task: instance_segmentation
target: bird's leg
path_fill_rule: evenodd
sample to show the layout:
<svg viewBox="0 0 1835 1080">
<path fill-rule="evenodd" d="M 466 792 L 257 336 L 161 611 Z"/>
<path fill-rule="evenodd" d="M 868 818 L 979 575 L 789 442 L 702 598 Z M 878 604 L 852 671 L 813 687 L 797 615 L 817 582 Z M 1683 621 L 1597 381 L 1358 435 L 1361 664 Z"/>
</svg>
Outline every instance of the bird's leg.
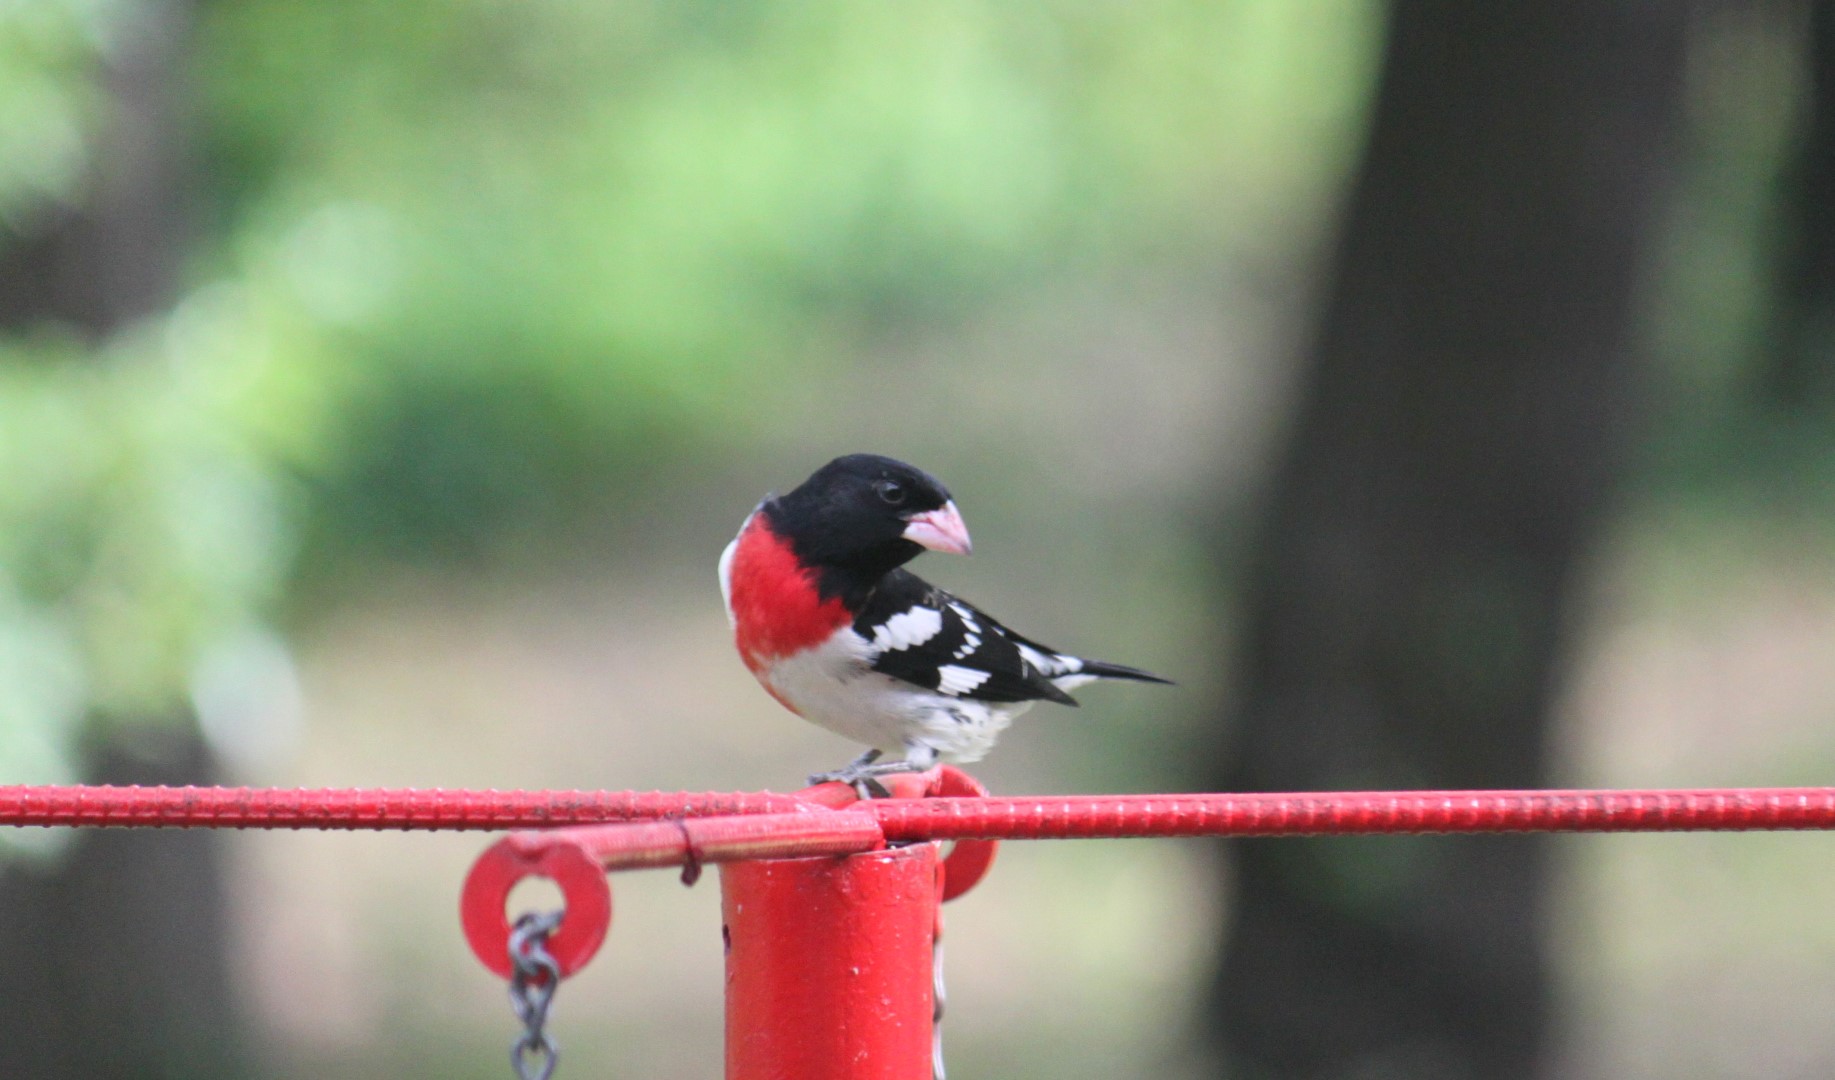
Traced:
<svg viewBox="0 0 1835 1080">
<path fill-rule="evenodd" d="M 905 757 L 899 760 L 884 762 L 858 761 L 851 767 L 857 775 L 853 783 L 862 800 L 870 797 L 889 798 L 891 793 L 878 781 L 877 777 L 903 773 L 921 773 L 935 766 L 938 756 L 935 748 L 919 744 L 907 743 Z"/>
<path fill-rule="evenodd" d="M 841 769 L 813 774 L 808 777 L 809 786 L 814 786 L 829 782 L 840 782 L 855 786 L 858 792 L 859 780 L 868 775 L 867 771 L 883 754 L 882 750 L 876 748 L 867 750 L 848 765 Z M 863 794 L 862 798 L 869 797 Z"/>
<path fill-rule="evenodd" d="M 875 749 L 867 751 L 843 769 L 813 775 L 808 778 L 811 785 L 838 781 L 852 786 L 861 800 L 890 797 L 890 792 L 877 778 L 882 776 L 926 771 L 935 764 L 937 755 L 933 748 L 908 745 L 906 758 L 879 763 L 882 751 Z"/>
</svg>

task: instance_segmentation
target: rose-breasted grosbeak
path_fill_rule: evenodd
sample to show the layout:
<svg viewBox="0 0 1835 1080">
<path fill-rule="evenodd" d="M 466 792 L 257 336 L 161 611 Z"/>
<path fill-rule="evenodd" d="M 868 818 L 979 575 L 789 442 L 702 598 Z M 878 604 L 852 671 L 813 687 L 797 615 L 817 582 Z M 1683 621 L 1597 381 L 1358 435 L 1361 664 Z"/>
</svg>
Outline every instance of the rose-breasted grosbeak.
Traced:
<svg viewBox="0 0 1835 1080">
<path fill-rule="evenodd" d="M 833 460 L 786 496 L 768 497 L 749 515 L 719 561 L 721 585 L 740 657 L 770 695 L 803 718 L 871 748 L 846 768 L 810 777 L 810 783 L 839 780 L 868 793 L 880 775 L 928 769 L 938 761 L 973 762 L 984 756 L 1010 721 L 1040 699 L 1076 706 L 1067 690 L 1102 677 L 1167 683 L 1144 670 L 1067 655 L 1016 634 L 972 606 L 900 568 L 925 549 L 968 555 L 971 542 L 956 505 L 940 482 L 921 470 L 889 458 L 858 453 Z M 898 760 L 877 762 L 884 753 L 898 754 Z"/>
</svg>

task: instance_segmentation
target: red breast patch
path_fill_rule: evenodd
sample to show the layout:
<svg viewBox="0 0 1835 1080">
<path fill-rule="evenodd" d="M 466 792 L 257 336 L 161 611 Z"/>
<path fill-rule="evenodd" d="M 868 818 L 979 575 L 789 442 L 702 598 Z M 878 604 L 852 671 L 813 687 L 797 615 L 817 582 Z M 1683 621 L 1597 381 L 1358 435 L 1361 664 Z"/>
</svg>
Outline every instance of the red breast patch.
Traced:
<svg viewBox="0 0 1835 1080">
<path fill-rule="evenodd" d="M 730 569 L 731 604 L 735 625 L 736 644 L 743 661 L 755 675 L 774 661 L 820 644 L 853 619 L 839 599 L 821 600 L 812 573 L 801 566 L 788 543 L 771 530 L 763 513 L 755 514 L 738 541 Z"/>
</svg>

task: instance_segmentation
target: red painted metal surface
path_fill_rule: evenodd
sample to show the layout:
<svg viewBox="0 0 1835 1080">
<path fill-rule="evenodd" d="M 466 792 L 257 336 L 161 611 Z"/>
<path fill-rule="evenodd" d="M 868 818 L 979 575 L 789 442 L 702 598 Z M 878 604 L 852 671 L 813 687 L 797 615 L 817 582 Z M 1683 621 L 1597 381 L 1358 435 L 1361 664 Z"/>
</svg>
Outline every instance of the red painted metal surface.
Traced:
<svg viewBox="0 0 1835 1080">
<path fill-rule="evenodd" d="M 932 948 L 940 899 L 959 895 L 986 873 L 998 839 L 1555 831 L 1574 832 L 1835 829 L 1835 788 L 1608 791 L 1488 791 L 1019 797 L 990 798 L 970 777 L 946 767 L 928 774 L 887 778 L 895 798 L 860 802 L 847 787 L 831 783 L 793 795 L 762 793 L 517 792 L 0 786 L 0 825 L 364 829 L 521 829 L 487 850 L 468 877 L 460 910 L 469 943 L 490 970 L 508 976 L 506 898 L 524 876 L 550 876 L 563 890 L 567 914 L 547 945 L 568 974 L 587 962 L 609 929 L 612 907 L 606 870 L 721 862 L 729 952 L 729 1077 L 739 1080 L 786 1077 L 920 1078 L 928 1075 Z M 956 841 L 948 859 L 939 863 L 937 841 Z"/>
<path fill-rule="evenodd" d="M 470 872 L 461 895 L 461 918 L 469 946 L 488 968 L 507 978 L 510 923 L 504 904 L 516 884 L 532 875 L 551 879 L 562 889 L 566 914 L 549 948 L 566 975 L 576 971 L 594 954 L 609 928 L 612 901 L 602 874 L 616 870 L 674 866 L 688 867 L 690 882 L 704 863 L 870 852 L 886 847 L 884 835 L 872 814 L 839 811 L 860 809 L 855 791 L 843 784 L 826 784 L 801 792 L 803 813 L 743 815 L 573 827 L 513 833 L 486 850 Z M 973 887 L 990 868 L 998 843 L 991 840 L 957 841 L 943 865 L 945 899 L 953 899 Z M 925 774 L 890 778 L 894 797 L 902 799 L 985 795 L 985 788 L 961 771 L 947 767 Z M 580 867 L 593 867 L 592 875 L 580 873 Z"/>
<path fill-rule="evenodd" d="M 528 852 L 538 851 L 558 844 L 577 847 L 607 871 L 801 855 L 854 853 L 885 847 L 883 833 L 871 816 L 853 813 L 817 812 L 671 820 L 651 823 L 592 826 L 517 833 L 505 838 L 498 846 Z"/>
<path fill-rule="evenodd" d="M 980 838 L 987 839 L 1547 831 L 1571 832 L 1835 829 L 1835 787 L 1674 790 L 1488 791 L 1008 797 L 879 800 L 852 808 L 872 813 L 892 841 Z M 499 830 L 675 818 L 813 812 L 830 805 L 852 806 L 852 794 L 828 784 L 800 795 L 770 793 L 590 792 L 0 786 L 0 826 L 60 826 Z M 912 779 L 927 786 L 935 777 L 925 774 Z"/>
<path fill-rule="evenodd" d="M 757 860 L 725 864 L 721 869 L 724 929 L 727 941 L 726 1080 L 930 1080 L 933 1026 L 932 949 L 941 894 L 941 871 L 935 844 L 920 845 L 843 857 Z"/>
<path fill-rule="evenodd" d="M 1782 830 L 1835 828 L 1835 788 L 1624 791 L 1483 791 L 1127 796 L 998 797 L 979 799 L 877 800 L 865 807 L 880 821 L 889 842 L 954 838 L 1045 839 L 1177 836 L 1263 836 L 1337 834 Z"/>
<path fill-rule="evenodd" d="M 998 850 L 998 842 L 990 839 L 958 839 L 944 861 L 944 882 L 942 896 L 944 902 L 956 899 L 977 885 L 991 868 Z M 937 798 L 986 798 L 988 790 L 970 775 L 952 767 L 946 766 L 937 771 L 937 780 L 927 794 Z"/>
<path fill-rule="evenodd" d="M 895 799 L 952 798 L 978 798 L 987 796 L 987 789 L 969 774 L 952 766 L 944 766 L 921 774 L 897 774 L 883 779 Z M 944 901 L 952 900 L 971 890 L 991 868 L 998 850 L 998 842 L 991 839 L 959 839 L 945 858 Z M 840 783 L 829 783 L 805 789 L 798 795 L 806 800 L 833 808 L 861 808 L 856 794 L 852 788 Z"/>
<path fill-rule="evenodd" d="M 198 827 L 317 829 L 497 830 L 677 817 L 796 812 L 808 805 L 789 794 L 601 791 L 481 791 L 425 789 L 285 789 L 186 787 L 42 786 L 0 785 L 0 825 L 31 826 Z"/>
<path fill-rule="evenodd" d="M 511 926 L 504 906 L 514 886 L 526 877 L 537 876 L 552 879 L 562 890 L 565 914 L 548 948 L 566 976 L 581 968 L 597 950 L 609 928 L 612 906 L 606 871 L 665 866 L 690 866 L 697 877 L 700 864 L 791 855 L 855 853 L 884 848 L 884 838 L 876 823 L 866 814 L 821 811 L 799 814 L 773 814 L 580 827 L 512 834 L 486 850 L 474 865 L 461 892 L 461 920 L 469 946 L 482 963 L 504 978 L 509 977 L 508 940 Z"/>
<path fill-rule="evenodd" d="M 1376 792 L 1372 793 L 1145 796 L 984 797 L 971 777 L 948 768 L 935 773 L 891 779 L 894 798 L 861 803 L 844 784 L 821 785 L 794 797 L 718 797 L 764 806 L 800 805 L 802 813 L 767 813 L 513 833 L 486 852 L 468 880 L 461 906 L 468 939 L 481 960 L 500 974 L 507 971 L 504 900 L 517 881 L 532 875 L 555 878 L 569 903 L 555 953 L 569 973 L 591 956 L 610 921 L 610 901 L 596 898 L 604 883 L 565 873 L 585 864 L 608 870 L 873 851 L 889 844 L 956 839 L 955 849 L 945 862 L 945 900 L 959 896 L 983 877 L 994 857 L 994 839 L 1558 831 L 1567 832 L 1820 829 L 1835 827 L 1835 788 L 1678 791 Z M 666 808 L 691 803 L 683 796 L 662 796 Z"/>
<path fill-rule="evenodd" d="M 610 928 L 613 904 L 610 886 L 603 866 L 578 845 L 563 843 L 530 848 L 517 847 L 505 841 L 493 846 L 474 864 L 465 881 L 461 897 L 461 924 L 468 943 L 480 961 L 501 978 L 509 979 L 512 972 L 508 948 L 511 929 L 505 905 L 513 887 L 525 877 L 538 876 L 553 880 L 563 892 L 565 916 L 545 945 L 565 978 L 584 966 L 598 950 Z"/>
</svg>

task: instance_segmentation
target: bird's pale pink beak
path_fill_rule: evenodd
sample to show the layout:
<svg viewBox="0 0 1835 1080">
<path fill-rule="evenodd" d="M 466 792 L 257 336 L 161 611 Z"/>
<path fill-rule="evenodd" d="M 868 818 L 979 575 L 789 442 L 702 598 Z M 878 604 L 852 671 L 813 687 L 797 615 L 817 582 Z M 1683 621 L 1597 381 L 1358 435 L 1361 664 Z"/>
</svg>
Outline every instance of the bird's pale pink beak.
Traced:
<svg viewBox="0 0 1835 1080">
<path fill-rule="evenodd" d="M 964 522 L 953 500 L 938 509 L 913 515 L 907 519 L 908 524 L 902 535 L 906 539 L 932 550 L 961 555 L 971 554 L 972 544 Z"/>
</svg>

